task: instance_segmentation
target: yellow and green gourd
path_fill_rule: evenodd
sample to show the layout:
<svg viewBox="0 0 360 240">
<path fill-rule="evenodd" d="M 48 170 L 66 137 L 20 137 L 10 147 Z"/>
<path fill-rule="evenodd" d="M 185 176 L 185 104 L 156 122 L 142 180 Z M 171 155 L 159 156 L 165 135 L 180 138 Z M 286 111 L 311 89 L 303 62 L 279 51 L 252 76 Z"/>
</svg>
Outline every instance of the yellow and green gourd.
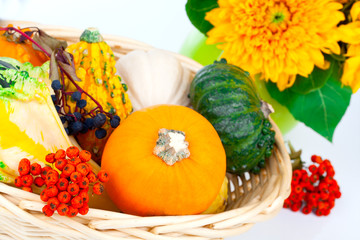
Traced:
<svg viewBox="0 0 360 240">
<path fill-rule="evenodd" d="M 102 106 L 106 112 L 114 113 L 123 119 L 132 111 L 132 106 L 127 94 L 126 93 L 127 87 L 121 80 L 120 76 L 116 75 L 115 62 L 114 55 L 110 47 L 103 39 L 98 30 L 89 28 L 83 32 L 80 38 L 80 42 L 70 45 L 66 50 L 73 55 L 77 75 L 82 81 L 77 83 L 81 88 L 95 98 Z M 88 104 L 86 109 L 90 110 L 96 107 L 95 103 L 88 99 Z M 77 91 L 73 85 L 69 84 L 69 90 Z M 83 98 L 87 98 L 86 97 L 83 93 Z"/>
<path fill-rule="evenodd" d="M 121 120 L 125 119 L 132 111 L 132 105 L 127 93 L 127 86 L 122 81 L 120 76 L 116 74 L 114 55 L 110 47 L 105 41 L 97 29 L 93 28 L 89 28 L 84 31 L 80 37 L 80 41 L 69 46 L 66 51 L 72 54 L 74 58 L 74 62 L 77 76 L 81 79 L 81 82 L 76 82 L 81 88 L 99 102 L 105 112 L 108 112 L 119 116 Z M 96 159 L 100 158 L 105 143 L 112 130 L 108 119 L 106 124 L 102 127 L 108 131 L 107 137 L 103 139 L 96 139 L 94 131 L 89 131 L 85 134 L 79 134 L 76 136 L 79 143 L 83 148 L 91 151 Z M 87 100 L 86 111 L 90 111 L 98 105 L 83 93 L 81 98 Z M 65 86 L 67 91 L 77 91 L 74 85 L 66 80 Z M 68 100 L 69 105 L 74 109 L 76 104 Z"/>
</svg>

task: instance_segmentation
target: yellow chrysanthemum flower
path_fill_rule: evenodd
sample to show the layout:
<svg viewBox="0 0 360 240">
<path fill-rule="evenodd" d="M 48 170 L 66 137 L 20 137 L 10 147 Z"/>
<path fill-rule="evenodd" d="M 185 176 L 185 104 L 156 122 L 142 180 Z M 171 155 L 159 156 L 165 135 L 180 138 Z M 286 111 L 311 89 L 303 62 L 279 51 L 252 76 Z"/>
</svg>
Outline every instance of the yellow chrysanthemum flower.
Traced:
<svg viewBox="0 0 360 240">
<path fill-rule="evenodd" d="M 208 32 L 208 44 L 221 43 L 217 46 L 223 50 L 223 56 L 230 63 L 237 65 L 253 74 L 262 73 L 262 77 L 277 83 L 278 89 L 283 90 L 293 85 L 297 73 L 306 77 L 312 72 L 315 65 L 321 68 L 327 66 L 322 52 L 340 54 L 340 48 L 337 42 L 340 38 L 337 29 L 337 24 L 344 19 L 344 14 L 340 11 L 342 4 L 332 0 L 218 0 L 219 7 L 208 12 L 205 19 L 214 25 L 213 29 Z"/>
<path fill-rule="evenodd" d="M 352 22 L 345 25 L 340 26 L 339 29 L 342 37 L 342 41 L 350 44 L 347 51 L 346 56 L 349 57 L 345 62 L 344 67 L 344 71 L 342 76 L 341 81 L 344 85 L 351 86 L 353 93 L 357 92 L 360 87 L 360 2 L 355 2 L 350 11 Z"/>
</svg>

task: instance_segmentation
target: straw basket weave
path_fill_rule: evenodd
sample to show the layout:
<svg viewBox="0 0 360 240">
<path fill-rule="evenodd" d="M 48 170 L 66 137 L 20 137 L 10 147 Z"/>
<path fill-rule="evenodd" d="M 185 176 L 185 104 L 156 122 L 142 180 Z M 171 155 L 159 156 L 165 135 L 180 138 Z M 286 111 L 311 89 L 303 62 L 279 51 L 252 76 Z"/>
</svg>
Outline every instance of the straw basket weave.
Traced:
<svg viewBox="0 0 360 240">
<path fill-rule="evenodd" d="M 0 183 L 0 240 L 13 239 L 112 239 L 119 240 L 123 239 L 184 240 L 222 239 L 227 237 L 241 234 L 251 228 L 255 223 L 268 220 L 276 215 L 282 207 L 284 201 L 290 193 L 291 169 L 290 160 L 280 132 L 276 125 L 272 121 L 276 141 L 272 156 L 266 161 L 266 167 L 259 175 L 247 174 L 238 177 L 228 174 L 229 182 L 229 194 L 226 211 L 216 214 L 177 216 L 140 217 L 116 212 L 90 208 L 88 215 L 69 218 L 55 214 L 51 217 L 45 217 L 41 210 L 44 205 L 39 196 L 2 183 Z M 0 25 L 5 26 L 11 23 L 15 26 L 26 27 L 37 26 L 53 37 L 64 40 L 70 43 L 77 42 L 83 30 L 42 25 L 26 22 L 9 22 L 1 21 Z M 148 50 L 153 48 L 149 45 L 126 38 L 108 35 L 102 35 L 111 47 L 117 58 L 135 49 Z M 178 54 L 171 53 L 181 61 L 183 67 L 190 69 L 193 75 L 203 66 L 194 61 Z"/>
</svg>

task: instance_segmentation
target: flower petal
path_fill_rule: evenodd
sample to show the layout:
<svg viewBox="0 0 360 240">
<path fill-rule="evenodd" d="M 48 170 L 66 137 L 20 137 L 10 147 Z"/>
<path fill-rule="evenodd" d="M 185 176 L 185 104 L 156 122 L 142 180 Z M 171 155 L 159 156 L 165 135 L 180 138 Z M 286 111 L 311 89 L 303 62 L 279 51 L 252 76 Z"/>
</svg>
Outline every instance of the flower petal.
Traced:
<svg viewBox="0 0 360 240">
<path fill-rule="evenodd" d="M 341 81 L 344 85 L 350 86 L 352 89 L 353 93 L 357 92 L 360 87 L 360 56 L 355 56 L 357 57 L 352 57 L 346 60 L 344 67 L 344 72 L 342 76 Z"/>
<path fill-rule="evenodd" d="M 360 20 L 360 2 L 355 2 L 352 7 L 350 11 L 350 14 L 353 21 L 358 20 Z"/>
</svg>

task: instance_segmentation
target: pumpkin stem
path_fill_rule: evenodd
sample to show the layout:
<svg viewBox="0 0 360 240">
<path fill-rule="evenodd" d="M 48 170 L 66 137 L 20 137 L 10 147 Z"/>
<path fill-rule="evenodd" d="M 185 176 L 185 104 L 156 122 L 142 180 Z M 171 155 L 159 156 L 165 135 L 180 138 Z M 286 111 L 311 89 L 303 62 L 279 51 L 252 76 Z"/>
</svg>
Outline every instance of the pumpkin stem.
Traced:
<svg viewBox="0 0 360 240">
<path fill-rule="evenodd" d="M 163 128 L 158 131 L 158 139 L 154 148 L 153 153 L 164 161 L 167 165 L 171 166 L 177 162 L 181 160 L 190 156 L 190 152 L 188 148 L 189 143 L 185 139 L 185 133 L 181 131 L 175 130 L 170 130 Z"/>
<path fill-rule="evenodd" d="M 96 43 L 103 42 L 103 38 L 99 32 L 100 31 L 96 28 L 87 28 L 82 34 L 80 37 L 80 41 L 84 41 L 88 43 Z"/>
<path fill-rule="evenodd" d="M 270 114 L 274 112 L 274 110 L 272 106 L 268 103 L 262 100 L 261 101 L 261 110 L 263 113 L 266 119 L 267 118 L 268 118 Z"/>
</svg>

